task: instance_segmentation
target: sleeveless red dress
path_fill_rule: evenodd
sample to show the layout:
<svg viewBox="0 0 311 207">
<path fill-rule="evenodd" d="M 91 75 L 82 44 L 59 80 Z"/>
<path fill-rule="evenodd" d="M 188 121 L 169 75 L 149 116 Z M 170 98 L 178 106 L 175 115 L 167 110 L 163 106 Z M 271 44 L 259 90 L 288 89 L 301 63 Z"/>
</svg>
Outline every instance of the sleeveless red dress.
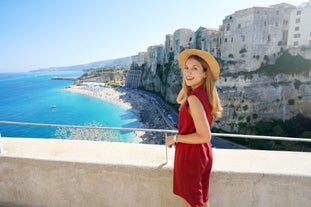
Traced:
<svg viewBox="0 0 311 207">
<path fill-rule="evenodd" d="M 193 207 L 204 207 L 204 203 L 208 201 L 209 183 L 213 159 L 211 143 L 199 144 L 193 144 L 177 143 L 175 151 L 174 168 L 173 188 L 173 192 L 183 198 Z M 178 134 L 184 135 L 194 133 L 196 130 L 192 117 L 188 111 L 188 103 L 187 99 L 182 106 L 179 113 Z M 195 95 L 201 102 L 204 107 L 208 122 L 211 127 L 212 122 L 211 113 L 211 107 L 203 85 L 191 91 L 191 95 Z"/>
</svg>

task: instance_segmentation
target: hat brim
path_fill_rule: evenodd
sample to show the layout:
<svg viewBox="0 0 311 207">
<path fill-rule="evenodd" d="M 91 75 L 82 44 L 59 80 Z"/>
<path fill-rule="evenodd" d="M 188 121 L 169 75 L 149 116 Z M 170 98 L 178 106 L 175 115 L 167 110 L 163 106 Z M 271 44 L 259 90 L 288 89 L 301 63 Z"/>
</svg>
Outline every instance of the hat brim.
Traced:
<svg viewBox="0 0 311 207">
<path fill-rule="evenodd" d="M 216 60 L 211 54 L 205 51 L 196 49 L 186 49 L 179 54 L 178 59 L 179 65 L 181 69 L 184 68 L 186 62 L 190 56 L 195 55 L 200 57 L 208 64 L 212 74 L 214 81 L 216 81 L 218 80 L 220 71 L 218 62 Z"/>
</svg>

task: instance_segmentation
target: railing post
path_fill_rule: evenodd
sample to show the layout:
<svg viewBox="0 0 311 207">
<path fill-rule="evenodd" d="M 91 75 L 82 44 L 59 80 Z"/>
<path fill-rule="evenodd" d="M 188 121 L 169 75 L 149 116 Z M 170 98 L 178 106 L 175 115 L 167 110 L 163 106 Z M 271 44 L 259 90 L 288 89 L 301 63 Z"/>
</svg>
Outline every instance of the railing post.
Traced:
<svg viewBox="0 0 311 207">
<path fill-rule="evenodd" d="M 1 132 L 0 134 L 0 154 L 4 153 L 4 147 L 3 146 Z"/>
<path fill-rule="evenodd" d="M 165 132 L 165 142 L 166 156 L 166 163 L 168 163 L 168 148 L 166 144 L 167 134 L 167 132 Z"/>
</svg>

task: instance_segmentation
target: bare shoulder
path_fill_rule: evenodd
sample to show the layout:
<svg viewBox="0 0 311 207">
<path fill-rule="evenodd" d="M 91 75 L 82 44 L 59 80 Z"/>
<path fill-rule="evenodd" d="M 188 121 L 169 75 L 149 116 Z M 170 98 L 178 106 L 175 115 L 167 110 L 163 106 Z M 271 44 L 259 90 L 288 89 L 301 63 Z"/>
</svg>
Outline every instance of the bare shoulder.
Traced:
<svg viewBox="0 0 311 207">
<path fill-rule="evenodd" d="M 203 109 L 203 106 L 201 102 L 196 96 L 192 95 L 188 97 L 188 104 L 189 102 L 190 109 L 194 110 L 198 110 Z"/>
</svg>

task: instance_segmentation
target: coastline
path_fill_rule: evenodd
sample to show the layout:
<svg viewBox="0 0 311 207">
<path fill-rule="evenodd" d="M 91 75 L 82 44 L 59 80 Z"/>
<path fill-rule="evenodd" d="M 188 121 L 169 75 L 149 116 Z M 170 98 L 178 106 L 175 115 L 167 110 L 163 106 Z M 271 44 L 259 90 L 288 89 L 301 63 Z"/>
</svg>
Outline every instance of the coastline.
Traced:
<svg viewBox="0 0 311 207">
<path fill-rule="evenodd" d="M 133 89 L 124 88 L 120 87 L 118 88 L 108 87 L 104 84 L 92 82 L 85 82 L 78 85 L 72 85 L 65 88 L 65 90 L 97 98 L 125 107 L 134 111 L 140 118 L 141 128 L 148 129 L 167 129 L 169 128 L 161 116 L 154 104 L 152 100 Z M 136 131 L 136 139 L 139 143 L 154 144 L 161 144 L 165 143 L 164 137 L 164 133 L 154 132 L 150 132 Z"/>
<path fill-rule="evenodd" d="M 79 86 L 75 85 L 72 85 L 65 88 L 65 90 L 85 95 L 90 96 L 104 100 L 130 109 L 132 106 L 130 103 L 122 100 L 121 96 L 124 96 L 126 92 L 124 89 L 115 90 L 114 88 L 110 87 L 103 86 L 102 84 L 94 83 L 86 83 L 84 84 Z"/>
</svg>

